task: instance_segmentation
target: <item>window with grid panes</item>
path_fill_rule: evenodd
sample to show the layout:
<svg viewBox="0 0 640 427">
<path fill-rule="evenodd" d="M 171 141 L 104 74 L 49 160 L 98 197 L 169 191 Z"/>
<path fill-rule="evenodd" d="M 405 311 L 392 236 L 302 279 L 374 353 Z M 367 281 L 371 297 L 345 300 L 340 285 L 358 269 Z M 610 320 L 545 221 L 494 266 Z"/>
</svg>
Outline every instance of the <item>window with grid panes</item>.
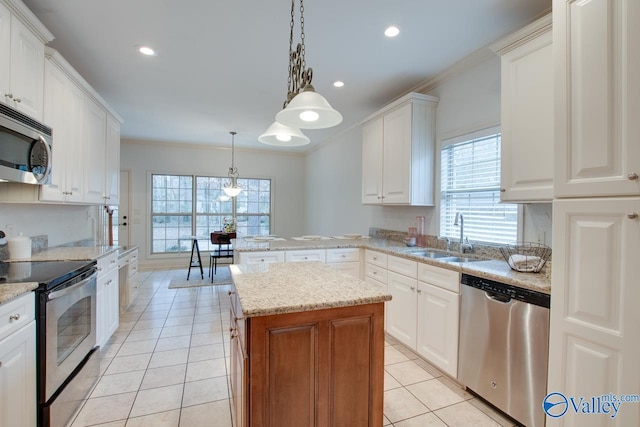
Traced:
<svg viewBox="0 0 640 427">
<path fill-rule="evenodd" d="M 456 213 L 461 212 L 464 218 L 464 236 L 472 241 L 501 244 L 513 243 L 517 241 L 518 221 L 518 209 L 517 204 L 500 203 L 500 167 L 501 137 L 500 133 L 492 133 L 488 135 L 472 135 L 469 139 L 459 138 L 449 143 L 444 140 L 441 152 L 441 190 L 440 235 L 459 240 L 460 234 L 460 227 L 454 224 Z"/>
<path fill-rule="evenodd" d="M 236 215 L 236 229 L 237 237 L 249 235 L 266 235 L 270 234 L 271 212 L 271 179 L 238 178 L 237 184 L 244 190 L 237 197 L 222 202 L 219 197 L 224 194 L 222 189 L 228 181 L 227 177 L 183 176 L 159 174 L 153 174 L 151 181 L 152 212 L 151 216 L 152 228 L 152 253 L 166 253 L 192 250 L 190 236 L 209 236 L 210 232 L 222 230 L 225 219 L 230 221 Z M 210 241 L 202 238 L 199 242 L 200 251 L 210 251 Z"/>
</svg>

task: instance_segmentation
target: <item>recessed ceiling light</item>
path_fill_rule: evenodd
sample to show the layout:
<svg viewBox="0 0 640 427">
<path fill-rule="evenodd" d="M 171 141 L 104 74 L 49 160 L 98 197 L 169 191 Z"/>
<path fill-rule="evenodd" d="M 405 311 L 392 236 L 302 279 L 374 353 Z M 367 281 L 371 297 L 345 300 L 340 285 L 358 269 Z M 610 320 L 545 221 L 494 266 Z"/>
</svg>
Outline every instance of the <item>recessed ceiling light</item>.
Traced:
<svg viewBox="0 0 640 427">
<path fill-rule="evenodd" d="M 156 54 L 155 50 L 147 46 L 140 46 L 137 48 L 140 53 L 147 56 L 155 56 Z"/>
<path fill-rule="evenodd" d="M 400 31 L 399 30 L 398 28 L 394 26 L 391 26 L 387 28 L 384 33 L 386 37 L 394 37 L 398 35 Z"/>
<path fill-rule="evenodd" d="M 340 81 L 335 81 L 333 84 L 334 87 L 342 87 L 344 86 L 344 82 Z"/>
</svg>

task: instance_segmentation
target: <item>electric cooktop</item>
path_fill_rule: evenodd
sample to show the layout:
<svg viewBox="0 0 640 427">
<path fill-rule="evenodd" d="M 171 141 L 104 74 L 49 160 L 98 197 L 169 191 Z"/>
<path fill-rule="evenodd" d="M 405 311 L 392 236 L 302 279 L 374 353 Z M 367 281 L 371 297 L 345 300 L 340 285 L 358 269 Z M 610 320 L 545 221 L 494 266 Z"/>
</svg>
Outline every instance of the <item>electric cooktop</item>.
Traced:
<svg viewBox="0 0 640 427">
<path fill-rule="evenodd" d="M 16 262 L 0 262 L 0 284 L 35 282 L 40 283 L 40 289 L 50 289 L 92 268 L 97 263 L 94 261 L 81 260 L 83 261 L 38 261 Z"/>
</svg>

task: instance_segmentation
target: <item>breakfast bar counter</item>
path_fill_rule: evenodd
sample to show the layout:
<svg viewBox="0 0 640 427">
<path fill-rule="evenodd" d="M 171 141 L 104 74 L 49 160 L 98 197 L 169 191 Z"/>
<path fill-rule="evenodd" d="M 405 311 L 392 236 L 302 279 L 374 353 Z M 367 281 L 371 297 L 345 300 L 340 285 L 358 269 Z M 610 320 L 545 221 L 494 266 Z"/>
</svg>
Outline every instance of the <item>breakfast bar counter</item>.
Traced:
<svg viewBox="0 0 640 427">
<path fill-rule="evenodd" d="M 384 326 L 384 302 L 392 298 L 386 291 L 318 262 L 249 265 L 234 265 L 230 267 L 234 285 L 230 293 L 230 376 L 232 411 L 235 426 L 300 425 L 335 425 L 366 426 L 383 425 Z"/>
</svg>

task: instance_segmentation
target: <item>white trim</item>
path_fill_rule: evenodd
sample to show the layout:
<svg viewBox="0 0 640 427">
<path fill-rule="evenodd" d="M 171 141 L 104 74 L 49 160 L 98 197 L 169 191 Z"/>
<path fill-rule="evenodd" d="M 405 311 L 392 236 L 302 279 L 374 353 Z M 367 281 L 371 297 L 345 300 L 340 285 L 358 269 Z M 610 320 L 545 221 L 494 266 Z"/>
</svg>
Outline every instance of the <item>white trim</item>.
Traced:
<svg viewBox="0 0 640 427">
<path fill-rule="evenodd" d="M 20 20 L 43 44 L 47 44 L 55 39 L 55 37 L 37 17 L 22 1 L 16 0 L 0 0 L 0 3 L 6 5 L 10 12 Z"/>
<path fill-rule="evenodd" d="M 504 38 L 490 46 L 490 49 L 501 56 L 510 51 L 511 51 L 537 37 L 545 33 L 552 31 L 552 15 L 550 12 L 549 14 Z"/>
<path fill-rule="evenodd" d="M 500 125 L 493 125 L 495 126 L 488 127 L 481 129 L 449 137 L 441 140 L 439 146 L 441 151 L 444 147 L 458 143 L 472 140 L 485 137 L 496 134 L 501 133 L 501 129 Z"/>
</svg>

